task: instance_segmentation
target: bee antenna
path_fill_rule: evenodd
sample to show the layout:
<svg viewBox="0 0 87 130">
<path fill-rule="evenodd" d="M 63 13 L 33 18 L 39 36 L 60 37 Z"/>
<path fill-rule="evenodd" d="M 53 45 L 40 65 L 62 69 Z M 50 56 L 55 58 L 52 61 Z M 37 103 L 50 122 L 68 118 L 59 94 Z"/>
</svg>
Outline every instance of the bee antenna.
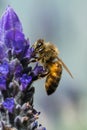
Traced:
<svg viewBox="0 0 87 130">
<path fill-rule="evenodd" d="M 38 42 L 43 43 L 44 43 L 44 39 L 38 39 L 37 42 L 40 43 Z"/>
</svg>

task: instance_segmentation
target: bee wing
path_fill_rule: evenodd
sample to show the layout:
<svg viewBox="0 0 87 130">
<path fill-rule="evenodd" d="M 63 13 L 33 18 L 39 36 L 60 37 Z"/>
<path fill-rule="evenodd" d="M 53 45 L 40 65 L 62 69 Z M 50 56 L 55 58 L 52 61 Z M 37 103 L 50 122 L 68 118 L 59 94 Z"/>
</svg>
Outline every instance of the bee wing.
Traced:
<svg viewBox="0 0 87 130">
<path fill-rule="evenodd" d="M 73 76 L 68 68 L 60 58 L 58 56 L 57 60 L 58 59 L 65 69 L 72 78 L 73 78 Z"/>
</svg>

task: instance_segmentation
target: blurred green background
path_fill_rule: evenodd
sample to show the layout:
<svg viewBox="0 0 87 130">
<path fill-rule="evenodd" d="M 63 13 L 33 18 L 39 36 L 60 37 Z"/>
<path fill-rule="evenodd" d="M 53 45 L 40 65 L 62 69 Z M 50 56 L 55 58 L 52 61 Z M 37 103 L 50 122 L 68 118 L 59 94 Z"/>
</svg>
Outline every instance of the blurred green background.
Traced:
<svg viewBox="0 0 87 130">
<path fill-rule="evenodd" d="M 47 41 L 50 41 L 56 44 L 60 51 L 60 56 L 66 65 L 68 66 L 72 73 L 74 77 L 74 79 L 72 79 L 64 69 L 62 77 L 59 87 L 55 93 L 51 96 L 47 96 L 45 90 L 44 84 L 45 80 L 40 80 L 34 83 L 34 85 L 36 88 L 34 107 L 39 111 L 41 111 L 40 120 L 39 118 L 39 123 L 42 123 L 43 126 L 46 126 L 47 130 L 87 130 L 87 74 L 86 76 L 87 70 L 87 62 L 86 58 L 87 54 L 87 0 L 18 0 L 0 0 L 0 17 L 8 5 L 12 6 L 12 7 L 18 15 L 21 21 L 23 26 L 24 32 L 27 38 L 28 36 L 32 45 L 38 38 L 43 38 Z"/>
</svg>

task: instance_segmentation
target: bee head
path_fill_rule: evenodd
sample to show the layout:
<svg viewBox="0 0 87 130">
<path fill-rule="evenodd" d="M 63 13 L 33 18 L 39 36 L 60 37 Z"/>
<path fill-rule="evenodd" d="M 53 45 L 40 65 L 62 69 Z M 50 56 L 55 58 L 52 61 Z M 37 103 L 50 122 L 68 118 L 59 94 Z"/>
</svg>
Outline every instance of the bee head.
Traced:
<svg viewBox="0 0 87 130">
<path fill-rule="evenodd" d="M 38 39 L 33 45 L 33 47 L 35 51 L 35 52 L 39 52 L 43 50 L 44 48 L 44 40 L 42 39 Z"/>
</svg>

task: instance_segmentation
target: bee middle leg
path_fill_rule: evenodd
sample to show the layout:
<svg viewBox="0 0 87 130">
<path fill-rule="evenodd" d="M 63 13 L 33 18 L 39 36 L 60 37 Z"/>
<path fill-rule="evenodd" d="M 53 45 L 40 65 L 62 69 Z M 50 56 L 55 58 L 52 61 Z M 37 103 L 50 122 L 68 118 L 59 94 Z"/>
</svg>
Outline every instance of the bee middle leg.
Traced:
<svg viewBox="0 0 87 130">
<path fill-rule="evenodd" d="M 38 78 L 43 78 L 49 74 L 49 72 L 47 71 L 45 72 L 44 73 L 39 75 Z"/>
</svg>

